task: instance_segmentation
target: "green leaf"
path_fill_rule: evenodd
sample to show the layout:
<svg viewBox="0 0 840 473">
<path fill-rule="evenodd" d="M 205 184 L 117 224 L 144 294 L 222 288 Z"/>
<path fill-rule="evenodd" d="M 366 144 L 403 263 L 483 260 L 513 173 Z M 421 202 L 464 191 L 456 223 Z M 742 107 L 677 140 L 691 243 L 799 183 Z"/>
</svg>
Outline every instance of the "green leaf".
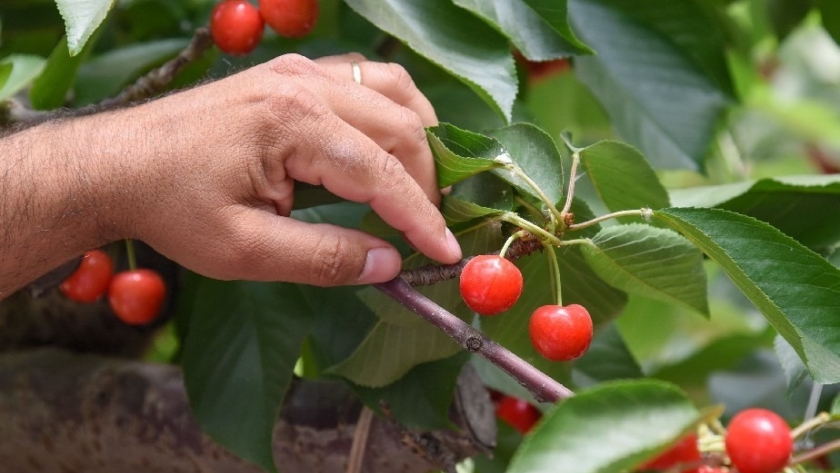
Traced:
<svg viewBox="0 0 840 473">
<path fill-rule="evenodd" d="M 43 70 L 46 61 L 41 57 L 30 55 L 19 55 L 15 54 L 6 57 L 0 60 L 0 64 L 3 68 L 10 67 L 8 76 L 0 87 L 0 100 L 5 100 L 13 96 L 32 82 L 35 78 L 39 76 Z"/>
<path fill-rule="evenodd" d="M 441 211 L 449 224 L 458 223 L 505 212 L 512 210 L 513 202 L 513 194 L 510 185 L 490 173 L 480 173 L 454 185 L 450 194 L 443 197 Z"/>
<path fill-rule="evenodd" d="M 554 140 L 545 132 L 533 124 L 525 123 L 519 123 L 489 132 L 491 136 L 499 141 L 507 151 L 508 156 L 539 186 L 546 195 L 550 202 L 557 202 L 563 197 L 563 184 L 564 178 L 562 166 L 562 157 Z M 538 198 L 540 197 L 531 186 L 520 177 L 506 169 L 495 169 L 494 173 L 512 184 L 526 194 Z"/>
<path fill-rule="evenodd" d="M 528 5 L 548 23 L 554 30 L 571 43 L 581 48 L 584 53 L 591 54 L 593 51 L 579 40 L 573 31 L 569 23 L 568 7 L 567 0 L 523 0 Z"/>
<path fill-rule="evenodd" d="M 454 0 L 455 4 L 470 11 L 484 19 L 508 38 L 527 59 L 535 61 L 544 61 L 579 54 L 587 54 L 592 53 L 571 32 L 566 14 L 566 0 L 550 1 L 552 8 L 546 9 L 547 0 L 533 0 L 529 2 L 524 0 Z M 544 18 L 540 15 L 541 11 L 557 12 L 557 24 L 572 40 L 568 40 Z M 534 3 L 540 10 L 533 9 L 528 3 Z"/>
<path fill-rule="evenodd" d="M 672 199 L 675 206 L 685 207 L 690 206 L 716 207 L 744 214 L 766 222 L 811 248 L 820 249 L 831 247 L 840 241 L 840 175 L 804 175 L 762 179 L 756 181 L 716 186 L 694 188 L 672 192 Z"/>
<path fill-rule="evenodd" d="M 329 373 L 342 376 L 361 386 L 372 387 L 381 387 L 389 384 L 403 376 L 416 365 L 449 357 L 462 349 L 444 333 L 415 314 L 401 304 L 371 287 L 358 291 L 359 298 L 380 318 L 362 342 L 348 358 L 328 369 Z M 460 297 L 458 279 L 453 279 L 428 286 L 420 286 L 417 290 L 454 314 L 465 320 L 470 320 L 473 314 Z M 465 254 L 478 254 L 500 249 L 504 242 L 498 225 L 484 225 L 457 236 Z M 405 260 L 404 267 L 409 269 L 431 264 L 431 260 L 418 253 Z"/>
<path fill-rule="evenodd" d="M 11 75 L 13 69 L 13 65 L 9 62 L 10 63 L 0 63 L 0 90 L 2 90 Z"/>
<path fill-rule="evenodd" d="M 780 336 L 776 336 L 774 343 L 775 352 L 784 373 L 787 384 L 787 395 L 790 396 L 793 392 L 806 378 L 808 373 L 806 367 L 793 348 L 785 339 Z"/>
<path fill-rule="evenodd" d="M 578 393 L 549 411 L 526 438 L 511 462 L 508 473 L 539 473 L 558 472 L 593 473 L 628 471 L 654 456 L 672 442 L 681 437 L 700 421 L 701 415 L 684 394 L 670 384 L 648 380 L 640 381 L 606 383 Z"/>
<path fill-rule="evenodd" d="M 34 109 L 45 110 L 61 107 L 66 101 L 67 93 L 73 85 L 76 79 L 78 69 L 87 54 L 69 55 L 67 49 L 67 39 L 65 36 L 54 49 L 47 61 L 42 72 L 34 82 L 29 93 L 30 100 Z"/>
<path fill-rule="evenodd" d="M 462 351 L 457 354 L 445 359 L 417 365 L 397 381 L 381 388 L 370 388 L 359 386 L 354 386 L 355 391 L 367 406 L 377 412 L 381 412 L 383 401 L 388 407 L 389 415 L 400 422 L 404 427 L 422 430 L 441 430 L 451 428 L 451 423 L 448 416 L 458 376 L 469 357 L 467 352 Z"/>
<path fill-rule="evenodd" d="M 642 224 L 612 225 L 603 229 L 586 245 L 582 245 L 583 254 L 595 273 L 611 285 L 626 292 L 663 300 L 671 303 L 684 305 L 703 314 L 708 315 L 706 276 L 702 263 L 703 255 L 690 242 L 673 231 Z"/>
<path fill-rule="evenodd" d="M 664 3 L 659 0 L 636 0 L 632 2 L 621 0 L 596 0 L 619 11 L 636 21 L 664 36 L 678 48 L 682 54 L 689 58 L 719 89 L 731 96 L 734 91 L 725 53 L 729 45 L 728 37 L 732 25 L 728 23 L 728 18 L 717 5 L 701 0 L 672 0 Z"/>
<path fill-rule="evenodd" d="M 581 163 L 600 198 L 610 211 L 647 208 L 656 209 L 668 207 L 670 203 L 668 194 L 644 156 L 636 149 L 626 144 L 613 141 L 601 141 L 580 151 Z"/>
<path fill-rule="evenodd" d="M 56 0 L 59 12 L 64 20 L 66 29 L 66 42 L 64 46 L 68 51 L 71 57 L 79 54 L 93 34 L 106 17 L 108 13 L 115 4 L 117 0 Z"/>
<path fill-rule="evenodd" d="M 517 81 L 512 57 L 506 39 L 491 27 L 465 10 L 457 7 L 449 1 L 405 0 L 345 0 L 353 9 L 379 28 L 406 43 L 409 47 L 459 78 L 510 122 L 513 104 L 517 92 Z"/>
<path fill-rule="evenodd" d="M 590 88 L 608 112 L 620 136 L 640 149 L 657 168 L 677 168 L 700 169 L 715 131 L 716 124 L 727 103 L 724 93 L 678 48 L 659 33 L 648 28 L 619 11 L 600 3 L 587 0 L 573 0 L 570 4 L 572 22 L 584 41 L 598 52 L 597 56 L 579 57 L 575 63 L 575 70 L 582 82 Z"/>
<path fill-rule="evenodd" d="M 614 323 L 611 323 L 595 335 L 588 351 L 574 364 L 573 377 L 577 386 L 588 386 L 607 381 L 623 379 L 639 378 L 643 376 L 641 368 L 631 353 Z"/>
<path fill-rule="evenodd" d="M 806 365 L 812 377 L 818 382 L 831 383 L 840 381 L 840 320 L 836 316 L 840 303 L 840 271 L 823 258 L 767 224 L 746 216 L 720 209 L 670 208 L 655 212 L 656 216 L 681 233 L 719 264 L 738 287 L 758 308 L 772 325 L 791 345 Z"/>
<path fill-rule="evenodd" d="M 765 3 L 768 17 L 772 26 L 780 41 L 789 35 L 805 18 L 813 6 L 814 0 L 766 0 Z"/>
<path fill-rule="evenodd" d="M 478 173 L 487 170 L 503 166 L 501 162 L 495 161 L 495 159 L 506 155 L 507 151 L 497 140 L 480 134 L 461 129 L 450 124 L 443 123 L 438 126 L 427 129 L 427 138 L 436 163 L 438 175 L 438 187 L 444 188 Z"/>
<path fill-rule="evenodd" d="M 154 67 L 173 57 L 189 43 L 187 39 L 168 39 L 153 42 L 133 44 L 122 48 L 109 51 L 86 62 L 80 66 L 74 100 L 77 105 L 84 105 L 97 102 L 105 98 L 118 94 L 125 85 L 145 72 Z"/>
<path fill-rule="evenodd" d="M 314 314 L 297 286 L 292 284 L 235 281 L 225 282 L 196 277 L 192 280 L 194 299 L 183 355 L 184 377 L 191 406 L 203 430 L 233 453 L 269 471 L 275 471 L 271 444 L 274 422 L 278 414 L 304 339 L 309 331 Z"/>
<path fill-rule="evenodd" d="M 840 3 L 833 0 L 817 0 L 817 4 L 819 9 L 823 27 L 830 35 L 834 39 L 835 43 L 840 44 Z"/>
</svg>

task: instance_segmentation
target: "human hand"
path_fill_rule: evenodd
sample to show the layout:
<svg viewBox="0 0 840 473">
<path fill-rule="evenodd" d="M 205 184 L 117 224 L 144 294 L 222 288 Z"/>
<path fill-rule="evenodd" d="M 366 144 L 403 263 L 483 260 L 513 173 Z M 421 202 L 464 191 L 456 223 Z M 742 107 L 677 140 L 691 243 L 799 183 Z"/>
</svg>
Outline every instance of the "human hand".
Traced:
<svg viewBox="0 0 840 473">
<path fill-rule="evenodd" d="M 434 110 L 402 67 L 360 60 L 361 56 L 340 56 L 314 61 L 288 54 L 230 77 L 114 114 L 109 122 L 121 126 L 120 134 L 139 135 L 147 144 L 147 149 L 128 151 L 130 156 L 113 156 L 129 168 L 130 205 L 122 212 L 124 236 L 141 239 L 166 256 L 199 273 L 221 279 L 280 280 L 325 286 L 386 281 L 400 270 L 401 256 L 389 243 L 360 231 L 324 224 L 308 224 L 288 217 L 292 208 L 294 180 L 322 186 L 340 197 L 369 204 L 385 221 L 404 234 L 409 243 L 428 256 L 443 263 L 455 263 L 462 255 L 436 206 L 440 199 L 432 155 L 426 142 L 424 126 L 437 124 Z M 350 61 L 359 61 L 364 85 L 353 83 Z"/>
</svg>

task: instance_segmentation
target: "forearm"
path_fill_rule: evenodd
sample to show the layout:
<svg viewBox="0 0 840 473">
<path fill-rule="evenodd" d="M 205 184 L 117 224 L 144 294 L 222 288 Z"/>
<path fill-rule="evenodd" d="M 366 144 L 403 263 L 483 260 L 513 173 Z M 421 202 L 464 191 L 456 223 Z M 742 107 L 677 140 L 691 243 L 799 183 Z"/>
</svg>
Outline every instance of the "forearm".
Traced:
<svg viewBox="0 0 840 473">
<path fill-rule="evenodd" d="M 0 300 L 53 268 L 88 249 L 94 248 L 119 238 L 123 226 L 119 193 L 125 173 L 120 161 L 119 138 L 108 136 L 107 121 L 100 116 L 55 120 L 0 139 L 0 219 L 3 229 L 0 233 Z"/>
</svg>

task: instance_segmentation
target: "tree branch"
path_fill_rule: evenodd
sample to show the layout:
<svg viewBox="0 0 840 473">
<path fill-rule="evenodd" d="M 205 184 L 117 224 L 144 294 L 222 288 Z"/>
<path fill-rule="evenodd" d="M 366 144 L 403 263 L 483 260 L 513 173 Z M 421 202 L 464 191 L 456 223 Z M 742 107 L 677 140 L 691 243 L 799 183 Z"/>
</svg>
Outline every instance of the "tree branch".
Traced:
<svg viewBox="0 0 840 473">
<path fill-rule="evenodd" d="M 374 285 L 379 290 L 396 300 L 437 327 L 457 342 L 460 346 L 469 351 L 480 355 L 510 375 L 531 392 L 539 402 L 555 402 L 572 396 L 573 392 L 457 317 L 415 290 L 402 278 L 398 277 L 390 281 Z"/>
<path fill-rule="evenodd" d="M 105 108 L 110 108 L 127 104 L 157 95 L 163 91 L 185 67 L 200 58 L 205 51 L 214 44 L 208 27 L 201 27 L 196 29 L 192 39 L 187 47 L 174 58 L 140 78 L 132 85 L 128 87 L 115 97 L 103 100 L 100 105 Z"/>
<path fill-rule="evenodd" d="M 453 279 L 459 276 L 464 266 L 471 258 L 466 258 L 457 263 L 448 265 L 429 265 L 402 271 L 399 276 L 411 286 L 417 286 L 432 285 L 446 280 Z M 543 246 L 539 239 L 528 232 L 527 236 L 515 241 L 508 250 L 505 257 L 513 261 L 522 257 L 543 249 Z"/>
</svg>

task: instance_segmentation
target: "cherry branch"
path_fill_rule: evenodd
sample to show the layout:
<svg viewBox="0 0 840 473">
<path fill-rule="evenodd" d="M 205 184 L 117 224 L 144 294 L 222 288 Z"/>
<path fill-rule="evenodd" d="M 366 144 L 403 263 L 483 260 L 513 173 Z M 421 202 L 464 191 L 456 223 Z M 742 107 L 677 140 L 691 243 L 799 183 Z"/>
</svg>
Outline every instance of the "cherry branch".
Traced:
<svg viewBox="0 0 840 473">
<path fill-rule="evenodd" d="M 167 88 L 183 69 L 201 57 L 206 50 L 214 44 L 212 37 L 207 27 L 201 27 L 196 29 L 190 42 L 177 56 L 141 77 L 115 97 L 107 98 L 97 104 L 73 110 L 55 110 L 45 111 L 33 110 L 20 101 L 10 99 L 0 103 L 0 128 L 8 127 L 17 123 L 22 124 L 26 127 L 35 125 L 59 117 L 83 116 L 109 109 L 117 108 L 152 97 L 161 93 Z"/>
<path fill-rule="evenodd" d="M 432 285 L 446 280 L 453 279 L 459 276 L 464 266 L 472 257 L 461 260 L 457 263 L 446 265 L 429 265 L 402 271 L 399 276 L 407 283 L 412 286 L 417 286 Z M 522 257 L 543 249 L 543 244 L 533 234 L 526 234 L 526 235 L 512 243 L 505 254 L 506 258 L 513 261 Z"/>
<path fill-rule="evenodd" d="M 190 43 L 174 58 L 138 79 L 135 83 L 122 91 L 119 95 L 102 101 L 101 106 L 108 108 L 127 104 L 136 101 L 148 98 L 163 92 L 166 88 L 184 68 L 201 57 L 204 52 L 214 44 L 209 29 L 204 26 L 196 29 Z"/>
<path fill-rule="evenodd" d="M 480 355 L 510 375 L 531 392 L 539 402 L 555 402 L 573 396 L 573 392 L 468 324 L 459 318 L 418 292 L 400 277 L 373 286 L 400 303 L 440 329 L 467 351 Z"/>
</svg>

